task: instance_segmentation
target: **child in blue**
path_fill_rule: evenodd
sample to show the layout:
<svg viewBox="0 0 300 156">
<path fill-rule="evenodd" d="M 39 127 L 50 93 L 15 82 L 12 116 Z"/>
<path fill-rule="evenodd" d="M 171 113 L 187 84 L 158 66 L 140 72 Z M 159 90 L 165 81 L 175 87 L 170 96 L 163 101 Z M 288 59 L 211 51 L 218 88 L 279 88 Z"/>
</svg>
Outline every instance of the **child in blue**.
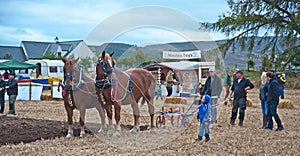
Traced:
<svg viewBox="0 0 300 156">
<path fill-rule="evenodd" d="M 204 133 L 205 135 L 205 140 L 206 142 L 210 140 L 209 129 L 211 118 L 211 106 L 210 101 L 211 97 L 208 95 L 204 95 L 201 100 L 201 103 L 199 107 L 198 108 L 198 113 L 197 118 L 200 123 L 200 126 L 198 136 L 197 141 L 201 141 Z"/>
</svg>

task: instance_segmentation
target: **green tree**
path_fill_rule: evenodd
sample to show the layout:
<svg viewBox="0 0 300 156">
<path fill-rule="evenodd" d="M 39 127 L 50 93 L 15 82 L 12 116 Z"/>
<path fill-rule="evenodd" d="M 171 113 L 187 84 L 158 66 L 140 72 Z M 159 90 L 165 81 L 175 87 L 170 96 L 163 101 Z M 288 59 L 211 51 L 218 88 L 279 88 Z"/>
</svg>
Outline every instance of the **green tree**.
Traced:
<svg viewBox="0 0 300 156">
<path fill-rule="evenodd" d="M 254 68 L 255 62 L 253 60 L 249 60 L 247 61 L 248 71 L 250 71 L 250 68 Z"/>
<path fill-rule="evenodd" d="M 267 55 L 265 55 L 262 62 L 262 69 L 260 70 L 265 71 L 266 71 L 270 70 L 272 66 L 271 67 L 271 63 Z"/>
<path fill-rule="evenodd" d="M 92 67 L 93 60 L 92 62 L 92 59 L 89 57 L 83 57 L 85 58 L 80 58 L 79 64 L 82 65 L 84 70 L 87 71 L 89 70 L 87 69 Z"/>
<path fill-rule="evenodd" d="M 228 0 L 229 11 L 219 17 L 218 21 L 214 23 L 201 23 L 201 26 L 211 31 L 217 31 L 225 34 L 228 38 L 227 42 L 223 44 L 219 47 L 225 52 L 231 47 L 238 43 L 245 49 L 246 47 L 249 51 L 253 51 L 253 48 L 263 44 L 264 48 L 260 51 L 264 54 L 271 53 L 271 61 L 275 63 L 275 56 L 280 56 L 284 55 L 287 56 L 285 61 L 284 66 L 293 61 L 295 57 L 300 54 L 300 49 L 299 42 L 296 42 L 300 34 L 300 17 L 299 13 L 300 9 L 300 0 Z"/>
</svg>

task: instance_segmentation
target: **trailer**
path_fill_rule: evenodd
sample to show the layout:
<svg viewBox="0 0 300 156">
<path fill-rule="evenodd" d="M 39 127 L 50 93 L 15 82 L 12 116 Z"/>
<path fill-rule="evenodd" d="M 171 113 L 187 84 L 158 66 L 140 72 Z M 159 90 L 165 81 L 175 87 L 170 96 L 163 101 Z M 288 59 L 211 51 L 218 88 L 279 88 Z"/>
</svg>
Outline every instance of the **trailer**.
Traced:
<svg viewBox="0 0 300 156">
<path fill-rule="evenodd" d="M 50 77 L 55 78 L 62 79 L 63 77 L 63 67 L 64 65 L 62 61 L 60 60 L 53 60 L 44 59 L 40 60 L 32 60 L 24 61 L 27 63 L 34 64 L 38 66 L 38 68 L 36 69 L 20 70 L 18 74 L 19 75 L 23 77 L 38 78 Z"/>
</svg>

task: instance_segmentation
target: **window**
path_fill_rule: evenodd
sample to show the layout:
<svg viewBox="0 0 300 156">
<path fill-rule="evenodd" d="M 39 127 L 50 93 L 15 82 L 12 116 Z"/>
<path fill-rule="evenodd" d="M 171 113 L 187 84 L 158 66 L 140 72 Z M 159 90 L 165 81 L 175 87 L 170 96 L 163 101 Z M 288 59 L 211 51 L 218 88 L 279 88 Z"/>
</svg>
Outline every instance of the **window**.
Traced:
<svg viewBox="0 0 300 156">
<path fill-rule="evenodd" d="M 22 69 L 24 70 L 19 70 L 19 74 L 28 74 L 28 69 Z"/>
<path fill-rule="evenodd" d="M 57 70 L 57 66 L 50 66 L 49 69 L 50 73 L 57 73 L 58 69 Z"/>
</svg>

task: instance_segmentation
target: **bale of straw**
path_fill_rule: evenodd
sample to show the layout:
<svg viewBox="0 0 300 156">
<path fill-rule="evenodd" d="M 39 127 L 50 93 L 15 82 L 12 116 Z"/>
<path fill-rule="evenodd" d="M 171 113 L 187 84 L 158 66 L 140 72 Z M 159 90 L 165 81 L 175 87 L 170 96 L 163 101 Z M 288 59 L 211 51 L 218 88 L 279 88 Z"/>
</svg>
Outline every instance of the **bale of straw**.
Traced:
<svg viewBox="0 0 300 156">
<path fill-rule="evenodd" d="M 278 107 L 278 108 L 293 109 L 295 108 L 291 100 L 287 100 L 283 99 L 285 100 L 280 100 Z"/>
<path fill-rule="evenodd" d="M 232 97 L 231 99 L 225 100 L 224 103 L 225 106 L 233 106 L 234 100 Z M 253 107 L 253 103 L 252 100 L 247 98 L 246 105 L 248 107 Z"/>
<path fill-rule="evenodd" d="M 187 104 L 187 99 L 180 97 L 166 97 L 165 100 L 165 104 Z"/>
</svg>

